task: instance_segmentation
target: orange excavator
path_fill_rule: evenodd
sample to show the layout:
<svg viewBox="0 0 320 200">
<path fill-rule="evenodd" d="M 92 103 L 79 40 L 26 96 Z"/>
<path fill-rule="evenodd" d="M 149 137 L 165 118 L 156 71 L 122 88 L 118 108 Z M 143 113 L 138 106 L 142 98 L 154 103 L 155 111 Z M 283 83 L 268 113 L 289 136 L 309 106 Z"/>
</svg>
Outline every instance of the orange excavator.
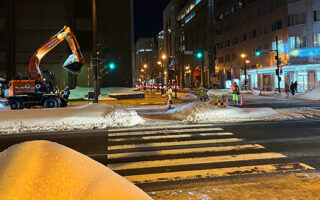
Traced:
<svg viewBox="0 0 320 200">
<path fill-rule="evenodd" d="M 57 94 L 54 87 L 51 83 L 49 85 L 47 78 L 44 78 L 44 72 L 41 72 L 39 65 L 43 57 L 60 43 L 65 40 L 67 41 L 72 53 L 67 59 L 63 65 L 63 67 L 69 71 L 74 74 L 78 74 L 85 61 L 76 38 L 72 32 L 69 27 L 65 26 L 63 29 L 53 36 L 36 51 L 31 58 L 29 64 L 29 72 L 30 78 L 23 80 L 10 80 L 9 95 L 8 100 L 12 110 L 20 109 L 29 108 L 34 105 L 41 105 L 47 108 L 52 108 L 63 107 L 67 106 L 68 100 L 59 94 Z M 51 72 L 51 79 L 53 79 Z"/>
</svg>

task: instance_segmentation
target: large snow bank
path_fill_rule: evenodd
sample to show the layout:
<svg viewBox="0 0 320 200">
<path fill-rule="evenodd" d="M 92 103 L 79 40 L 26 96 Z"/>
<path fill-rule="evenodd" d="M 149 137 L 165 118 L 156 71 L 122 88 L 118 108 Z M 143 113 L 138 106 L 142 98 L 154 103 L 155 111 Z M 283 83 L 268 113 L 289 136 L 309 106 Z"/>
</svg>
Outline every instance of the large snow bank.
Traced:
<svg viewBox="0 0 320 200">
<path fill-rule="evenodd" d="M 138 188 L 131 183 L 109 169 L 89 158 L 73 150 L 58 144 L 46 141 L 34 141 L 20 144 L 13 146 L 6 150 L 0 153 L 0 200 L 22 199 L 25 200 L 38 199 L 44 200 L 48 199 L 63 200 L 84 200 L 97 199 L 118 200 L 122 199 L 131 200 L 142 200 L 151 198 Z"/>
<path fill-rule="evenodd" d="M 2 111 L 0 117 L 0 134 L 20 133 L 39 132 L 52 132 L 72 130 L 84 130 L 100 128 L 115 127 L 125 127 L 132 126 L 145 122 L 142 118 L 137 115 L 136 111 L 126 109 L 120 106 L 103 104 L 88 104 L 83 106 L 54 109 L 23 110 L 9 111 Z"/>
<path fill-rule="evenodd" d="M 268 120 L 279 119 L 279 115 L 278 112 L 270 108 L 265 108 L 245 109 L 229 107 L 225 108 L 219 108 L 215 107 L 210 104 L 206 103 L 202 103 L 196 102 L 198 103 L 191 103 L 181 107 L 176 108 L 167 112 L 172 118 L 184 121 L 196 123 L 202 123 L 229 122 L 239 121 L 262 120 Z"/>
<path fill-rule="evenodd" d="M 113 100 L 113 98 L 110 98 L 108 97 L 110 93 L 123 93 L 121 94 L 127 93 L 129 94 L 136 93 L 137 88 L 133 88 L 115 87 L 111 87 L 109 88 L 101 88 L 100 90 L 100 94 L 99 99 L 102 100 Z M 87 96 L 89 91 L 94 91 L 94 89 L 93 88 L 77 87 L 76 89 L 72 90 L 71 89 L 71 93 L 69 99 L 74 100 L 87 100 Z"/>
</svg>

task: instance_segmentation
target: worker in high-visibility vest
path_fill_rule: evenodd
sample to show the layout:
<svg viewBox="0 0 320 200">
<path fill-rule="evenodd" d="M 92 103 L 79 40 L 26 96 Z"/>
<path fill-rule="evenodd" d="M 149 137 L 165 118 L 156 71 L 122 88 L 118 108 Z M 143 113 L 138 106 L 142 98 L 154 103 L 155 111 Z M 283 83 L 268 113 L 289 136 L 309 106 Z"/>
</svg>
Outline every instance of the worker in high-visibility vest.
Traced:
<svg viewBox="0 0 320 200">
<path fill-rule="evenodd" d="M 235 81 L 232 87 L 233 95 L 233 105 L 238 105 L 239 103 L 239 99 L 240 91 L 238 86 L 236 82 Z"/>
<path fill-rule="evenodd" d="M 167 95 L 168 100 L 167 105 L 168 110 L 169 109 L 171 109 L 171 106 L 173 102 L 172 101 L 172 96 L 173 92 L 171 87 L 169 84 L 168 88 Z"/>
<path fill-rule="evenodd" d="M 202 82 L 198 90 L 200 95 L 200 101 L 202 101 L 202 98 L 205 102 L 207 98 L 206 95 L 206 89 L 205 91 L 204 85 Z"/>
</svg>

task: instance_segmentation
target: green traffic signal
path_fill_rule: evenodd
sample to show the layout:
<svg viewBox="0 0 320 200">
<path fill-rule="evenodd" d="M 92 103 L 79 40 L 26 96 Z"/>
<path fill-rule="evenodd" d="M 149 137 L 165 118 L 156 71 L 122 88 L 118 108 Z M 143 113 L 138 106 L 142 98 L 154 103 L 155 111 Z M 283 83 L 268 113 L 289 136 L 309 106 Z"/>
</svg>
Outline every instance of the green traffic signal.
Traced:
<svg viewBox="0 0 320 200">
<path fill-rule="evenodd" d="M 109 64 L 109 69 L 112 70 L 116 68 L 115 64 L 112 62 L 110 63 Z"/>
<path fill-rule="evenodd" d="M 255 56 L 260 56 L 261 54 L 260 48 L 257 48 L 255 52 Z"/>
<path fill-rule="evenodd" d="M 202 52 L 198 52 L 196 55 L 197 58 L 200 59 L 203 57 L 203 53 Z"/>
</svg>

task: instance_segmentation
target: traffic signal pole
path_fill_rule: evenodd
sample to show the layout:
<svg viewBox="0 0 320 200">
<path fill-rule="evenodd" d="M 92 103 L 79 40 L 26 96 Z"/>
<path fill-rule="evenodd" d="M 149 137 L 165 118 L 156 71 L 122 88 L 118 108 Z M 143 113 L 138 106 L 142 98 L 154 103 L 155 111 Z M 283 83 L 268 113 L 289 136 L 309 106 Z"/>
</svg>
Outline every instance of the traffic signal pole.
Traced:
<svg viewBox="0 0 320 200">
<path fill-rule="evenodd" d="M 276 35 L 276 50 L 277 56 L 276 54 L 277 62 L 277 68 L 278 74 L 277 72 L 278 76 L 278 92 L 281 93 L 280 82 L 281 81 L 280 74 L 280 64 L 279 55 L 278 42 L 278 38 Z"/>
<path fill-rule="evenodd" d="M 93 103 L 98 103 L 99 88 L 98 83 L 98 69 L 97 48 L 97 23 L 96 4 L 96 0 L 92 0 L 93 16 L 93 57 L 92 59 L 93 63 L 94 81 L 94 98 Z"/>
</svg>

